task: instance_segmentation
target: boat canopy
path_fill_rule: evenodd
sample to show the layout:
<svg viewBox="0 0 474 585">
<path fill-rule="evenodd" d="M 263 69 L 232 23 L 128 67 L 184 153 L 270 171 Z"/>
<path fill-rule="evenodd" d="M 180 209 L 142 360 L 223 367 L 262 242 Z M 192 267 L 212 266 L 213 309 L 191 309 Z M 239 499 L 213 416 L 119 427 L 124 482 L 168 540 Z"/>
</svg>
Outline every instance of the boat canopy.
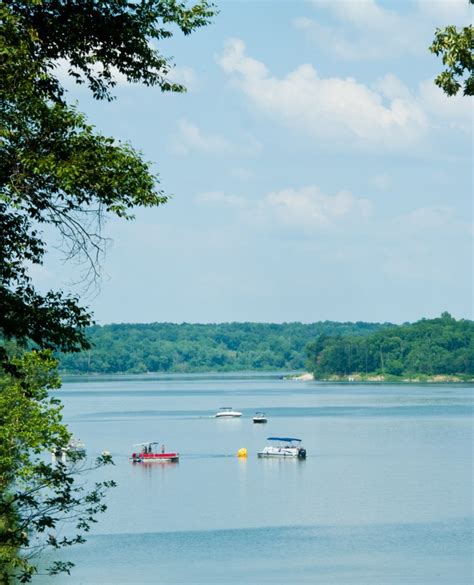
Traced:
<svg viewBox="0 0 474 585">
<path fill-rule="evenodd" d="M 273 441 L 292 442 L 301 442 L 302 440 L 297 438 L 281 437 L 268 437 L 267 440 Z"/>
<path fill-rule="evenodd" d="M 134 444 L 134 446 L 142 446 L 157 445 L 160 443 L 156 441 L 153 442 L 145 442 Z"/>
</svg>

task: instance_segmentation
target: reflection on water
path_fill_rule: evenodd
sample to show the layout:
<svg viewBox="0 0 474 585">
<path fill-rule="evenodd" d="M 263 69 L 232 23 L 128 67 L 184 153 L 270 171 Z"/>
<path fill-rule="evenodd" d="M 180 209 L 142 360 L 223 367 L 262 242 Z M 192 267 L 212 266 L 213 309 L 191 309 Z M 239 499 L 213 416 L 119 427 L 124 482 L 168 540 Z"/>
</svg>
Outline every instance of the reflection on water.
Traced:
<svg viewBox="0 0 474 585">
<path fill-rule="evenodd" d="M 153 469 L 157 467 L 158 468 L 164 469 L 168 467 L 173 467 L 179 465 L 179 461 L 158 461 L 150 462 L 144 461 L 140 463 L 135 463 L 134 466 L 146 470 L 147 473 L 154 473 Z"/>
<path fill-rule="evenodd" d="M 71 382 L 59 392 L 65 403 L 65 415 L 75 435 L 85 439 L 90 457 L 109 449 L 117 465 L 101 472 L 119 484 L 108 498 L 108 512 L 100 521 L 88 544 L 67 553 L 79 562 L 71 578 L 48 579 L 47 584 L 168 583 L 330 583 L 346 584 L 470 583 L 472 535 L 472 388 L 460 385 L 398 386 L 336 385 L 292 382 L 273 376 L 154 377 L 139 376 Z M 156 437 L 170 449 L 180 453 L 180 463 L 164 462 L 132 464 L 128 459 L 134 444 L 146 437 Z M 256 458 L 269 436 L 300 436 L 307 450 L 307 460 Z M 215 420 L 215 411 L 227 402 L 243 413 L 242 419 Z M 258 411 L 266 411 L 268 425 L 254 425 L 251 417 Z M 237 451 L 245 446 L 248 458 L 237 458 Z"/>
</svg>

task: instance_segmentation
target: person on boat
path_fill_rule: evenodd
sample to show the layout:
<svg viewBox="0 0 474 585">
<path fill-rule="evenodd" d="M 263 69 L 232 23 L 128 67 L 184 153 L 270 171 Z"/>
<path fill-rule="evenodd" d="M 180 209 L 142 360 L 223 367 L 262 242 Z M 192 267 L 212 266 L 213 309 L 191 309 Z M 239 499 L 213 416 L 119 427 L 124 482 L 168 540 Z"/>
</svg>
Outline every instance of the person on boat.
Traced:
<svg viewBox="0 0 474 585">
<path fill-rule="evenodd" d="M 165 445 L 163 444 L 162 446 L 161 453 L 164 454 L 165 452 Z"/>
</svg>

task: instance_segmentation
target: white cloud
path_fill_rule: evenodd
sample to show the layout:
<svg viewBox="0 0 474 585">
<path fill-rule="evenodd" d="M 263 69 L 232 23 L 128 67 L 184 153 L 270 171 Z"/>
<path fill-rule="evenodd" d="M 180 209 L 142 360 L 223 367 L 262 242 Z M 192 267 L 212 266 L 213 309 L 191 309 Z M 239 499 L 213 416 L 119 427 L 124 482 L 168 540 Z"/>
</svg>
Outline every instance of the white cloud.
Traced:
<svg viewBox="0 0 474 585">
<path fill-rule="evenodd" d="M 350 60 L 359 59 L 380 59 L 395 54 L 413 54 L 419 52 L 422 48 L 422 40 L 419 33 L 419 25 L 416 18 L 407 18 L 395 11 L 382 7 L 373 0 L 315 0 L 311 3 L 317 8 L 326 10 L 336 21 L 336 26 L 321 25 L 317 20 L 309 18 L 298 18 L 294 20 L 294 26 L 306 33 L 309 38 L 324 49 L 334 53 L 339 57 Z"/>
<path fill-rule="evenodd" d="M 171 82 L 182 84 L 189 90 L 195 89 L 198 85 L 198 76 L 193 68 L 185 66 L 176 66 L 171 68 L 166 78 Z M 69 69 L 74 69 L 71 65 L 70 61 L 66 59 L 58 59 L 54 64 L 54 74 L 63 85 L 68 88 L 77 87 L 76 81 L 69 73 Z M 116 68 L 112 66 L 111 71 L 116 87 L 130 87 L 136 85 L 126 79 L 128 78 Z M 104 69 L 100 63 L 92 64 L 92 70 L 97 73 Z M 75 69 L 80 74 L 80 70 Z"/>
<path fill-rule="evenodd" d="M 472 19 L 472 9 L 469 4 L 468 0 L 418 0 L 417 5 L 420 15 L 433 20 L 435 25 L 444 26 L 451 24 L 461 26 L 467 26 Z"/>
<path fill-rule="evenodd" d="M 224 50 L 218 61 L 223 70 L 233 78 L 234 83 L 256 107 L 293 128 L 297 128 L 319 139 L 328 139 L 346 147 L 349 141 L 350 146 L 361 149 L 383 148 L 389 150 L 404 149 L 420 139 L 427 126 L 426 116 L 420 106 L 407 89 L 403 98 L 401 89 L 402 83 L 398 82 L 397 96 L 386 101 L 383 94 L 351 78 L 322 78 L 311 64 L 303 64 L 282 78 L 272 77 L 264 64 L 246 55 L 244 43 L 239 39 L 231 39 L 226 42 Z M 395 79 L 393 75 L 390 83 L 394 86 Z"/>
<path fill-rule="evenodd" d="M 285 189 L 269 193 L 257 199 L 253 199 L 232 195 L 228 195 L 220 191 L 215 191 L 201 194 L 196 198 L 203 203 L 228 207 L 241 210 L 241 218 L 247 223 L 259 227 L 263 226 L 280 229 L 284 228 L 311 231 L 322 229 L 331 229 L 343 224 L 364 221 L 369 218 L 372 212 L 372 204 L 368 199 L 355 197 L 351 192 L 343 190 L 333 195 L 324 194 L 317 186 L 311 185 L 298 189 Z"/>
<path fill-rule="evenodd" d="M 217 134 L 206 134 L 196 125 L 182 118 L 178 124 L 178 134 L 173 138 L 170 148 L 173 153 L 184 156 L 194 152 L 225 155 L 229 154 L 252 157 L 260 154 L 262 150 L 262 145 L 253 136 L 248 136 L 245 144 L 235 145 L 222 136 Z"/>
<path fill-rule="evenodd" d="M 433 80 L 424 80 L 419 85 L 419 101 L 423 108 L 431 117 L 434 124 L 447 126 L 452 129 L 457 129 L 472 136 L 472 123 L 473 101 L 460 93 L 455 96 L 450 97 L 446 96 L 440 88 L 434 84 Z"/>
<path fill-rule="evenodd" d="M 70 61 L 66 59 L 58 59 L 54 64 L 54 74 L 59 81 L 67 88 L 79 87 L 74 78 L 68 73 L 71 69 L 79 73 L 84 77 L 79 69 L 72 67 Z M 114 66 L 111 69 L 113 79 L 118 87 L 131 85 L 124 74 L 120 73 Z M 103 68 L 101 64 L 97 63 L 91 66 L 92 71 L 96 73 L 102 72 Z"/>
<path fill-rule="evenodd" d="M 413 100 L 414 96 L 408 87 L 399 79 L 393 74 L 389 73 L 378 79 L 376 81 L 372 86 L 373 90 L 379 93 L 385 98 L 389 100 L 397 99 L 398 98 L 408 100 Z"/>
<path fill-rule="evenodd" d="M 178 134 L 174 138 L 171 147 L 172 151 L 176 154 L 182 155 L 186 155 L 193 151 L 211 153 L 228 152 L 231 148 L 230 143 L 223 137 L 219 135 L 205 134 L 195 125 L 183 119 L 178 122 Z"/>
<path fill-rule="evenodd" d="M 198 77 L 194 69 L 190 67 L 182 66 L 176 66 L 171 69 L 167 77 L 171 81 L 175 83 L 179 83 L 185 86 L 188 90 L 192 90 L 197 88 L 199 84 Z"/>
<path fill-rule="evenodd" d="M 384 28 L 388 25 L 392 25 L 398 22 L 399 16 L 396 12 L 383 8 L 377 4 L 375 0 L 312 0 L 312 4 L 316 7 L 324 8 L 330 11 L 342 20 L 349 22 L 360 27 L 367 27 L 371 28 L 380 27 Z"/>
<path fill-rule="evenodd" d="M 316 11 L 324 11 L 325 21 L 329 15 L 334 21 L 333 25 L 323 25 L 315 18 L 301 17 L 294 20 L 294 26 L 305 33 L 307 37 L 323 49 L 341 58 L 349 60 L 372 60 L 425 53 L 431 42 L 436 27 L 451 24 L 466 26 L 470 21 L 470 11 L 468 0 L 419 0 L 415 2 L 406 2 L 399 6 L 400 10 L 389 9 L 374 0 L 311 0 Z"/>
<path fill-rule="evenodd" d="M 455 227 L 457 223 L 455 219 L 455 212 L 453 208 L 446 206 L 428 206 L 422 208 L 416 209 L 401 217 L 397 220 L 405 229 L 416 232 L 420 230 L 424 231 L 429 230 L 437 230 L 448 226 Z"/>
<path fill-rule="evenodd" d="M 343 229 L 346 234 L 363 233 L 371 242 L 384 242 L 393 252 L 400 243 L 401 233 L 408 241 L 433 245 L 433 238 L 438 241 L 440 232 L 446 236 L 464 238 L 470 234 L 472 222 L 460 219 L 455 209 L 445 205 L 435 205 L 420 207 L 398 215 L 383 218 L 375 215 L 372 201 L 367 198 L 357 196 L 347 190 L 341 190 L 333 194 L 324 193 L 316 184 L 298 188 L 288 188 L 270 192 L 257 197 L 252 197 L 226 193 L 222 191 L 210 191 L 199 194 L 195 199 L 202 204 L 229 209 L 234 212 L 233 217 L 240 228 L 280 232 L 286 230 L 299 233 L 312 234 L 320 233 L 338 235 Z M 379 175 L 372 178 L 372 182 L 378 182 L 384 189 L 391 179 L 386 175 Z"/>
<path fill-rule="evenodd" d="M 366 199 L 355 197 L 350 191 L 341 191 L 333 195 L 323 194 L 317 186 L 309 186 L 301 189 L 287 189 L 276 192 L 270 193 L 264 198 L 262 205 L 263 210 L 276 218 L 283 225 L 301 227 L 312 229 L 320 227 L 333 227 L 342 220 L 351 219 L 361 220 L 366 219 L 370 216 L 372 209 L 371 203 Z"/>
<path fill-rule="evenodd" d="M 228 195 L 221 191 L 210 191 L 199 194 L 196 199 L 200 202 L 210 204 L 220 205 L 225 207 L 236 208 L 241 208 L 248 207 L 248 200 L 242 197 L 234 195 Z"/>
</svg>

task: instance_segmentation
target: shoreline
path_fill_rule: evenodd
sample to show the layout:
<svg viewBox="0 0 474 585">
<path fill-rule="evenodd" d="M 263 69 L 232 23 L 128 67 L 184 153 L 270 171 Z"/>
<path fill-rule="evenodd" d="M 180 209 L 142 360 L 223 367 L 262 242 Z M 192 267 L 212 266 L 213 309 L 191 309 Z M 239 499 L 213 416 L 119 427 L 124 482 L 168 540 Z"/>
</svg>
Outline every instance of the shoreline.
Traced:
<svg viewBox="0 0 474 585">
<path fill-rule="evenodd" d="M 316 378 L 313 374 L 307 372 L 300 375 L 294 376 L 290 376 L 286 379 L 296 381 L 336 382 L 365 383 L 429 383 L 435 384 L 438 383 L 474 383 L 474 377 L 463 376 L 448 374 L 450 375 L 440 375 L 442 374 L 430 375 L 420 374 L 409 377 L 407 376 L 400 376 L 377 374 L 362 374 L 356 373 L 348 375 L 332 375 L 325 377 Z"/>
<path fill-rule="evenodd" d="M 315 378 L 311 372 L 293 372 L 273 370 L 273 371 L 260 370 L 224 371 L 214 370 L 212 371 L 170 372 L 161 371 L 140 373 L 122 372 L 107 373 L 99 372 L 79 373 L 59 372 L 61 378 L 72 379 L 98 378 L 131 377 L 137 377 L 155 376 L 168 378 L 177 377 L 222 377 L 226 378 L 234 376 L 239 377 L 265 376 L 276 377 L 289 381 L 306 382 L 341 383 L 406 384 L 441 384 L 445 383 L 474 384 L 474 377 L 458 375 L 443 375 L 439 374 L 433 375 L 422 374 L 410 376 L 404 376 L 384 375 L 375 373 L 371 374 L 362 374 L 356 373 L 348 375 L 333 375 Z"/>
</svg>

